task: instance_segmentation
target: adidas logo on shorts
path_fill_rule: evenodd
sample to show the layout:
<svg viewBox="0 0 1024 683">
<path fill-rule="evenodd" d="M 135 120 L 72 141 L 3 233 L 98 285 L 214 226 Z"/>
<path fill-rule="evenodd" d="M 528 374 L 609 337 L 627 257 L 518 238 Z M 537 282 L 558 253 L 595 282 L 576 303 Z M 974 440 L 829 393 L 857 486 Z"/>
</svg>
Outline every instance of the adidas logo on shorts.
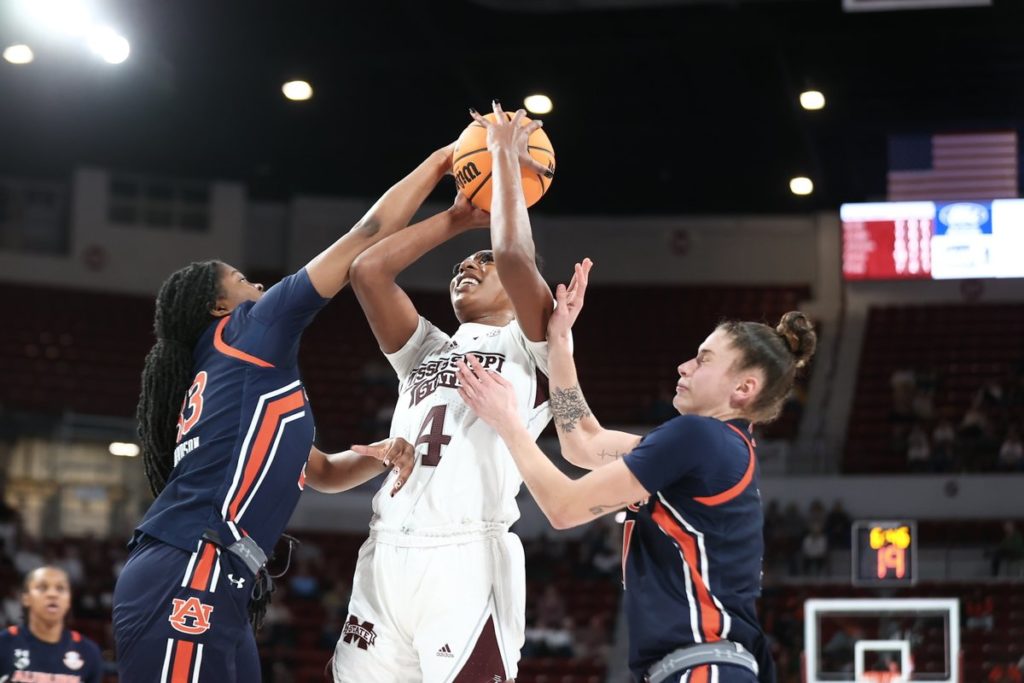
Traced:
<svg viewBox="0 0 1024 683">
<path fill-rule="evenodd" d="M 436 654 L 439 657 L 446 657 L 450 658 L 455 657 L 451 649 L 447 643 L 443 647 L 438 650 Z"/>
</svg>

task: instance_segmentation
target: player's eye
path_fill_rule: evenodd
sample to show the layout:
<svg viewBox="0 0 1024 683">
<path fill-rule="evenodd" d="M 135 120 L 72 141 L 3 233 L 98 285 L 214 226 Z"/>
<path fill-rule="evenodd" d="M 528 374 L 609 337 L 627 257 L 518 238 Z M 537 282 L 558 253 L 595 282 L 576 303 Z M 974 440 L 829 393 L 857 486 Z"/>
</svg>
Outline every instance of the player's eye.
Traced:
<svg viewBox="0 0 1024 683">
<path fill-rule="evenodd" d="M 486 251 L 480 252 L 476 259 L 481 265 L 495 262 L 493 252 L 488 250 Z"/>
</svg>

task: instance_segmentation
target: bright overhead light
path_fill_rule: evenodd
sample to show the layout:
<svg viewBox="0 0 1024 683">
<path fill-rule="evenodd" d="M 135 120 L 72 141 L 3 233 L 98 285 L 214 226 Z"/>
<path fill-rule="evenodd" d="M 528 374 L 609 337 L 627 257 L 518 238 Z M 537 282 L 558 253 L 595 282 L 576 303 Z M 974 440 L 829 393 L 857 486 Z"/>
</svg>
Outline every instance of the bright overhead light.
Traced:
<svg viewBox="0 0 1024 683">
<path fill-rule="evenodd" d="M 792 193 L 796 195 L 810 195 L 813 191 L 814 186 L 812 180 L 806 177 L 795 177 L 790 180 L 789 186 Z"/>
<path fill-rule="evenodd" d="M 825 97 L 820 91 L 812 90 L 801 92 L 799 100 L 801 105 L 805 110 L 819 110 L 824 108 L 825 104 Z"/>
<path fill-rule="evenodd" d="M 34 53 L 28 45 L 20 44 L 16 44 L 7 47 L 3 53 L 4 59 L 10 63 L 15 64 L 27 64 L 32 62 L 34 58 Z"/>
<path fill-rule="evenodd" d="M 92 13 L 87 0 L 22 0 L 21 4 L 22 10 L 28 18 L 36 24 L 51 30 L 77 36 L 84 35 L 93 25 Z"/>
<path fill-rule="evenodd" d="M 551 100 L 548 96 L 541 94 L 535 94 L 525 97 L 524 102 L 525 108 L 531 113 L 540 115 L 550 113 L 553 108 L 553 104 Z"/>
<path fill-rule="evenodd" d="M 106 62 L 112 64 L 119 64 L 125 61 L 130 53 L 130 45 L 128 40 L 109 27 L 97 27 L 90 32 L 87 41 L 89 48 Z"/>
<path fill-rule="evenodd" d="M 112 455 L 124 457 L 137 457 L 140 452 L 140 448 L 137 444 L 128 442 L 112 442 L 109 446 L 109 451 Z"/>
<path fill-rule="evenodd" d="M 286 98 L 293 101 L 302 101 L 309 100 L 313 94 L 313 90 L 311 86 L 308 82 L 301 80 L 285 82 L 282 87 L 282 91 Z"/>
</svg>

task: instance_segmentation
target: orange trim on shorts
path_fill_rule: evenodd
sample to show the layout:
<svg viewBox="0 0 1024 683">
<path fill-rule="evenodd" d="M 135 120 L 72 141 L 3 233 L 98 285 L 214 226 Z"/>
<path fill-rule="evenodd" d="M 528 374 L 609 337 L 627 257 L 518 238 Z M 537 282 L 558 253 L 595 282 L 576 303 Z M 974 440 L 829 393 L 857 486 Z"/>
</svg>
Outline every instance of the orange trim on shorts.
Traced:
<svg viewBox="0 0 1024 683">
<path fill-rule="evenodd" d="M 224 354 L 242 361 L 266 368 L 273 368 L 275 365 L 228 345 L 223 339 L 223 331 L 231 317 L 229 314 L 223 318 L 216 328 L 213 341 L 215 349 Z"/>
<path fill-rule="evenodd" d="M 688 678 L 688 683 L 709 683 L 710 679 L 710 665 L 702 665 L 691 670 L 689 680 Z"/>
<path fill-rule="evenodd" d="M 725 491 L 716 495 L 704 497 L 695 497 L 694 501 L 710 506 L 715 506 L 723 504 L 736 498 L 745 490 L 752 480 L 756 464 L 756 459 L 753 445 L 747 438 L 740 429 L 731 424 L 727 424 L 728 427 L 737 433 L 748 447 L 749 453 L 749 459 L 747 468 L 743 476 L 739 482 Z"/>
<path fill-rule="evenodd" d="M 193 642 L 182 640 L 176 642 L 173 656 L 173 666 L 170 681 L 170 683 L 191 683 L 190 678 L 194 646 Z"/>
</svg>

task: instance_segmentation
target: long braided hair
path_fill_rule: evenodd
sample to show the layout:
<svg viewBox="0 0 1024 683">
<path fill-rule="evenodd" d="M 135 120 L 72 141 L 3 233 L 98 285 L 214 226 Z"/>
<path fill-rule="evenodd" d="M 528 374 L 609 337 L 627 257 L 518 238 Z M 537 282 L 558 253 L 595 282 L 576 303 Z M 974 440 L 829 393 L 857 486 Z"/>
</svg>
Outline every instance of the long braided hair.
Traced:
<svg viewBox="0 0 1024 683">
<path fill-rule="evenodd" d="M 154 497 L 162 491 L 173 468 L 173 452 L 176 440 L 176 424 L 183 400 L 192 380 L 193 350 L 200 336 L 214 318 L 211 313 L 221 292 L 220 281 L 221 265 L 219 261 L 194 262 L 170 275 L 161 286 L 156 299 L 154 329 L 157 341 L 146 356 L 136 414 L 146 476 Z"/>
</svg>

